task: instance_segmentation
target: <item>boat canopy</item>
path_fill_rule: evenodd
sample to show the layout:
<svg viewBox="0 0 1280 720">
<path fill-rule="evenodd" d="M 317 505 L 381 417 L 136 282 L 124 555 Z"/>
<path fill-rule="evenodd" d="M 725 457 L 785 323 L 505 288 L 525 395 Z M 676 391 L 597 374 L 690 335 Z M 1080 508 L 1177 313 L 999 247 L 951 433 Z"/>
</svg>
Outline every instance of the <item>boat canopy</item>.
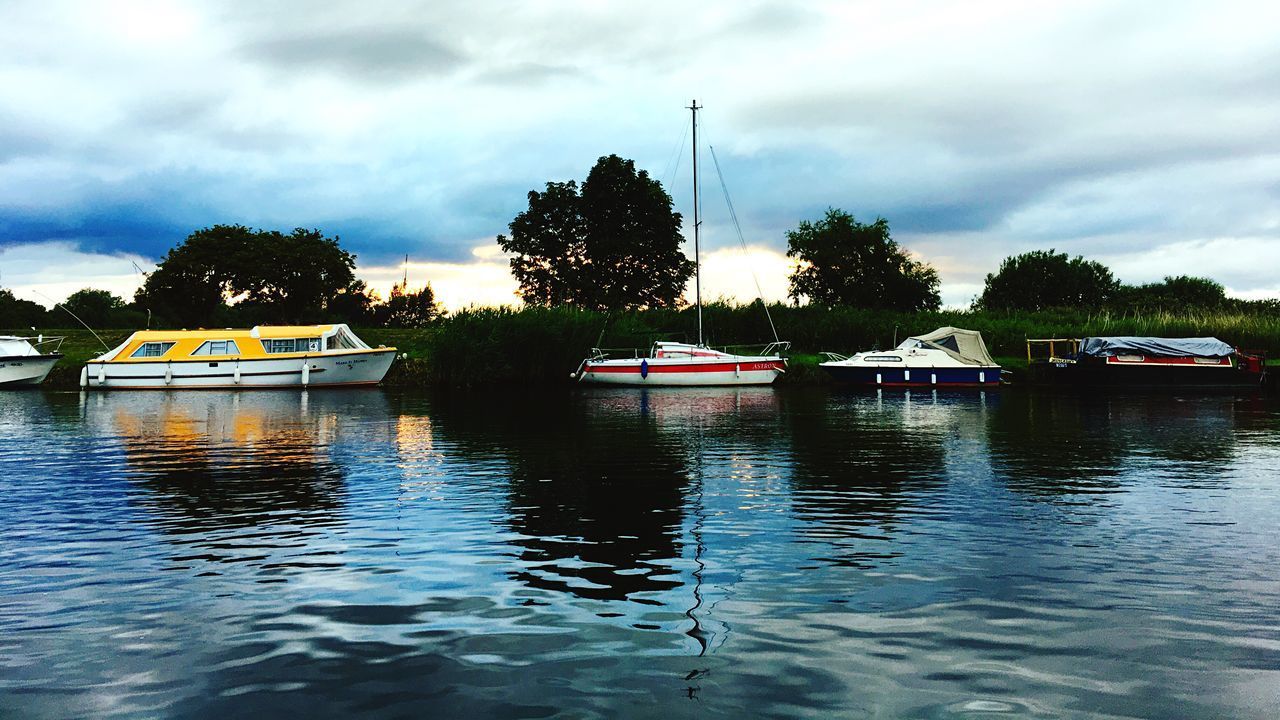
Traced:
<svg viewBox="0 0 1280 720">
<path fill-rule="evenodd" d="M 10 357 L 19 356 L 32 356 L 41 354 L 29 342 L 31 338 L 12 336 L 0 336 L 0 356 Z"/>
<path fill-rule="evenodd" d="M 960 362 L 971 365 L 994 366 L 996 364 L 986 347 L 980 332 L 947 326 L 924 335 L 911 337 L 898 346 L 902 349 L 924 347 L 943 351 Z"/>
<path fill-rule="evenodd" d="M 1114 337 L 1088 337 L 1083 339 L 1080 351 L 1084 356 L 1106 357 L 1124 354 L 1140 354 L 1150 356 L 1177 357 L 1197 357 L 1214 358 L 1232 356 L 1236 350 L 1226 343 L 1213 337 L 1193 338 L 1172 338 L 1121 336 Z"/>
</svg>

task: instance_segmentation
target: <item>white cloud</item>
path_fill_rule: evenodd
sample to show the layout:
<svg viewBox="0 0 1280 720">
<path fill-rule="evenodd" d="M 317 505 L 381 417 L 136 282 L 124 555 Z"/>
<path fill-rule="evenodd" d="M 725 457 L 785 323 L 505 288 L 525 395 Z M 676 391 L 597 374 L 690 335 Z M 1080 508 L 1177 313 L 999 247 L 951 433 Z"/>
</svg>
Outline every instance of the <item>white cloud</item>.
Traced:
<svg viewBox="0 0 1280 720">
<path fill-rule="evenodd" d="M 717 146 L 754 245 L 779 255 L 785 230 L 833 205 L 863 218 L 885 215 L 900 241 L 940 269 L 945 302 L 966 293 L 1007 254 L 1044 247 L 1093 256 L 1165 252 L 1177 275 L 1212 266 L 1218 280 L 1244 294 L 1274 287 L 1245 256 L 1221 263 L 1205 237 L 1255 238 L 1253 255 L 1276 249 L 1280 199 L 1274 179 L 1280 162 L 1280 60 L 1275 41 L 1280 5 L 1257 3 L 984 2 L 979 4 L 854 2 L 569 3 L 423 2 L 374 7 L 362 2 L 237 4 L 140 0 L 96 7 L 63 0 L 13 1 L 0 8 L 0 246 L 93 236 L 88 246 L 152 255 L 175 240 L 169 230 L 229 221 L 285 229 L 298 224 L 340 234 L 381 283 L 401 252 L 433 267 L 459 298 L 482 286 L 502 295 L 495 270 L 463 255 L 476 238 L 501 233 L 530 190 L 549 180 L 581 179 L 597 156 L 617 151 L 662 178 L 685 129 L 684 105 L 695 95 L 707 105 L 703 137 Z M 759 258 L 767 296 L 786 275 L 774 258 Z M 709 252 L 707 278 L 739 296 L 737 274 L 715 280 Z M 688 215 L 685 179 L 675 199 Z M 121 233 L 121 217 L 140 221 Z"/>
<path fill-rule="evenodd" d="M 155 268 L 150 260 L 136 255 L 83 252 L 72 242 L 49 242 L 5 247 L 0 247 L 0 286 L 12 290 L 15 296 L 48 306 L 81 289 L 90 288 L 106 290 L 129 301 L 143 280 L 134 263 L 145 273 Z"/>
</svg>

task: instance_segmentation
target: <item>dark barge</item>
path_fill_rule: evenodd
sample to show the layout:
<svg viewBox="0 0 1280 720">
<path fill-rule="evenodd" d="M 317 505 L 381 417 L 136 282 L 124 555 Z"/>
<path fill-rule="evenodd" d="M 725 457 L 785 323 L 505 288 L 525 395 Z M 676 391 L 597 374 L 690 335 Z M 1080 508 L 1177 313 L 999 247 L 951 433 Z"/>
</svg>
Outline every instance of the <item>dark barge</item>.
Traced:
<svg viewBox="0 0 1280 720">
<path fill-rule="evenodd" d="M 1028 340 L 1028 377 L 1032 384 L 1058 386 L 1102 386 L 1128 388 L 1198 388 L 1257 389 L 1262 387 L 1266 376 L 1265 357 L 1260 353 L 1247 353 L 1215 338 L 1163 338 L 1122 336 L 1067 339 Z M 1048 348 L 1047 356 L 1033 357 L 1034 348 Z M 1056 349 L 1068 347 L 1068 351 L 1059 355 Z"/>
</svg>

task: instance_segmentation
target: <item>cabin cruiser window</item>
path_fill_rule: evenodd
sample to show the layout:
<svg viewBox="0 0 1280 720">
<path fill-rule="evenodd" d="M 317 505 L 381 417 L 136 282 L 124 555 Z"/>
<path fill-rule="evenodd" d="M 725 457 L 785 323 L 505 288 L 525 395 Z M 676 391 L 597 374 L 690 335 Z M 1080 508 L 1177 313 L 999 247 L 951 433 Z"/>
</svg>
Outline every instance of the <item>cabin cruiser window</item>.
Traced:
<svg viewBox="0 0 1280 720">
<path fill-rule="evenodd" d="M 214 356 L 231 355 L 239 355 L 239 350 L 235 340 L 210 340 L 205 342 L 190 354 L 194 355 L 210 355 Z"/>
<path fill-rule="evenodd" d="M 871 362 L 902 362 L 902 358 L 898 356 L 879 355 L 881 356 L 869 356 L 865 358 L 866 361 Z"/>
<path fill-rule="evenodd" d="M 168 350 L 174 346 L 175 342 L 146 342 L 133 352 L 130 357 L 133 358 L 152 358 L 161 357 L 168 352 Z"/>
<path fill-rule="evenodd" d="M 264 350 L 270 354 L 300 352 L 318 352 L 320 348 L 320 342 L 318 338 L 291 338 L 287 339 L 271 339 L 263 341 Z"/>
<path fill-rule="evenodd" d="M 360 345 L 353 341 L 351 337 L 345 331 L 341 331 L 331 336 L 326 339 L 326 350 L 351 349 L 360 349 Z"/>
</svg>

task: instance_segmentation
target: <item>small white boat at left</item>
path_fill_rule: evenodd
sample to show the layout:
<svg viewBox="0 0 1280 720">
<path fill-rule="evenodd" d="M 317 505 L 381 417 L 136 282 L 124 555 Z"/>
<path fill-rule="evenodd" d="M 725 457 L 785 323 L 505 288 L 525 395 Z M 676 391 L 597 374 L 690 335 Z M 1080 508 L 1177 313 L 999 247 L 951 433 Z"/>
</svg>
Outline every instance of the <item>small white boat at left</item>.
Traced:
<svg viewBox="0 0 1280 720">
<path fill-rule="evenodd" d="M 396 347 L 371 348 L 343 324 L 307 326 L 261 326 L 246 330 L 136 331 L 123 344 L 88 362 L 81 374 L 81 387 L 97 389 L 262 388 L 288 388 L 374 385 L 381 382 L 396 357 Z"/>
<path fill-rule="evenodd" d="M 63 357 L 59 349 L 65 337 L 43 337 L 0 336 L 0 388 L 25 387 L 39 385 L 47 376 L 59 359 Z"/>
</svg>

